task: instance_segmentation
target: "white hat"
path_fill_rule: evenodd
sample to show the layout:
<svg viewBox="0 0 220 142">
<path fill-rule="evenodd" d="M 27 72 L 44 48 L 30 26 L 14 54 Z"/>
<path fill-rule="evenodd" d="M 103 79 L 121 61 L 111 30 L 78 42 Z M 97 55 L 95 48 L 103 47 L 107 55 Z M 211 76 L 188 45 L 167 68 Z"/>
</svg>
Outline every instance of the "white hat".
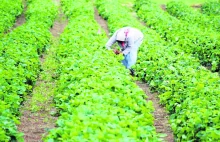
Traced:
<svg viewBox="0 0 220 142">
<path fill-rule="evenodd" d="M 123 30 L 121 30 L 117 33 L 116 38 L 116 40 L 121 41 L 125 41 L 125 37 L 126 39 L 125 34 Z"/>
</svg>

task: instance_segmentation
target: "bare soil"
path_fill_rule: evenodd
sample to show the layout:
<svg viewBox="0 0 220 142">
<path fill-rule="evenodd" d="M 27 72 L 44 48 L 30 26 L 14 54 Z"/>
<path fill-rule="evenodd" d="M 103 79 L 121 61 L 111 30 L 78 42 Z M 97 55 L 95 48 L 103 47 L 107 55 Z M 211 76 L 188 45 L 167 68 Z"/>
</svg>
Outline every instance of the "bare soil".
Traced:
<svg viewBox="0 0 220 142">
<path fill-rule="evenodd" d="M 60 34 L 62 33 L 68 22 L 65 17 L 65 16 L 61 11 L 61 7 L 59 10 L 59 16 L 57 20 L 55 21 L 53 26 L 50 31 L 51 31 L 52 35 L 56 38 L 59 38 Z M 58 2 L 59 2 L 59 0 L 55 0 Z"/>
<path fill-rule="evenodd" d="M 22 106 L 21 114 L 22 114 L 20 122 L 22 123 L 18 126 L 18 129 L 19 131 L 24 133 L 24 138 L 25 142 L 41 142 L 42 140 L 43 135 L 47 133 L 48 130 L 54 128 L 57 117 L 54 117 L 50 115 L 51 110 L 45 110 L 34 112 L 32 113 L 29 107 L 30 107 L 30 104 L 29 104 L 31 97 L 29 97 L 29 99 L 25 101 L 23 108 Z M 41 105 L 40 103 L 39 105 Z"/>
<path fill-rule="evenodd" d="M 43 141 L 42 139 L 47 133 L 49 129 L 55 128 L 57 118 L 58 117 L 53 114 L 56 114 L 56 110 L 53 103 L 53 95 L 56 82 L 45 80 L 40 75 L 38 80 L 35 85 L 33 89 L 33 94 L 37 96 L 40 92 L 42 98 L 40 98 L 39 99 L 39 102 L 35 102 L 35 107 L 36 107 L 40 110 L 32 110 L 33 108 L 33 101 L 38 101 L 38 100 L 33 100 L 33 96 L 31 95 L 27 97 L 22 107 L 21 108 L 21 113 L 22 115 L 20 119 L 21 124 L 17 126 L 19 131 L 24 133 L 24 138 L 25 142 L 39 142 Z M 54 37 L 54 42 L 58 42 L 60 34 L 61 34 L 68 23 L 63 14 L 60 8 L 59 10 L 60 14 L 59 15 L 50 31 Z M 43 54 L 40 59 L 41 63 L 41 65 L 43 65 L 45 61 L 49 56 L 50 55 Z M 24 16 L 21 16 L 19 20 L 17 21 L 24 21 Z M 59 5 L 60 5 L 60 1 L 58 0 L 53 0 Z M 52 75 L 52 73 L 50 69 L 49 70 L 45 72 Z M 41 99 L 44 101 L 40 102 Z"/>
<path fill-rule="evenodd" d="M 147 101 L 148 100 L 149 100 L 153 102 L 153 105 L 155 109 L 154 114 L 154 119 L 155 117 L 154 124 L 155 128 L 156 126 L 156 130 L 158 133 L 162 133 L 167 135 L 168 136 L 164 137 L 164 141 L 169 142 L 174 142 L 174 138 L 173 133 L 172 131 L 169 123 L 168 120 L 169 117 L 167 113 L 162 105 L 160 105 L 158 96 L 155 92 L 154 94 L 150 92 L 149 86 L 145 83 L 138 81 L 137 80 L 137 85 L 145 92 L 148 97 Z"/>
<path fill-rule="evenodd" d="M 203 4 L 194 4 L 190 6 L 197 9 L 200 9 L 202 5 Z"/>
<path fill-rule="evenodd" d="M 154 120 L 154 125 L 156 129 L 157 132 L 160 133 L 166 134 L 166 136 L 162 139 L 166 142 L 174 142 L 174 138 L 173 133 L 169 124 L 168 121 L 169 116 L 168 115 L 165 110 L 163 106 L 161 106 L 159 102 L 159 97 L 158 99 L 157 94 L 152 94 L 150 91 L 149 86 L 145 83 L 138 81 L 135 83 L 145 92 L 148 97 L 148 100 L 151 100 L 155 109 L 154 114 L 155 122 Z M 98 13 L 97 9 L 95 7 L 95 18 L 97 21 L 105 31 L 108 36 L 109 33 L 109 29 L 108 31 L 107 23 Z M 136 17 L 137 19 L 136 13 L 132 13 L 134 17 Z M 146 24 L 142 22 L 141 22 L 144 26 Z"/>
<path fill-rule="evenodd" d="M 97 8 L 94 8 L 95 14 L 95 20 L 98 22 L 102 29 L 104 29 L 105 32 L 108 37 L 109 37 L 109 30 L 107 24 L 107 23 L 99 14 Z M 101 29 L 100 28 L 100 30 L 101 30 Z"/>
<path fill-rule="evenodd" d="M 14 25 L 9 31 L 11 31 L 18 27 L 22 25 L 26 22 L 25 17 L 25 13 L 27 9 L 27 5 L 25 0 L 21 1 L 23 2 L 24 9 L 21 15 L 17 17 L 16 21 Z"/>
<path fill-rule="evenodd" d="M 160 6 L 162 10 L 166 11 L 166 5 L 165 4 L 161 4 Z"/>
</svg>

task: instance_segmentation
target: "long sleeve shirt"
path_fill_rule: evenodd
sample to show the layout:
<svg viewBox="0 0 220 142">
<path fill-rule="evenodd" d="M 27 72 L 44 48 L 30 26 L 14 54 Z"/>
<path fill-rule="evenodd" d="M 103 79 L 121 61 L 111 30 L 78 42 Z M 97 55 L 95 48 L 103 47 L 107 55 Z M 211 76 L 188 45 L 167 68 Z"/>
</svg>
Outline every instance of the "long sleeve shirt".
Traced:
<svg viewBox="0 0 220 142">
<path fill-rule="evenodd" d="M 123 54 L 126 55 L 130 52 L 132 48 L 139 48 L 134 46 L 136 41 L 140 39 L 140 38 L 143 39 L 143 35 L 141 31 L 135 28 L 129 27 L 126 27 L 122 28 L 116 31 L 108 41 L 106 44 L 106 48 L 110 50 L 112 45 L 117 42 L 121 49 Z M 128 31 L 127 35 L 124 42 L 125 43 L 117 41 L 116 39 L 118 32 L 125 32 Z"/>
</svg>

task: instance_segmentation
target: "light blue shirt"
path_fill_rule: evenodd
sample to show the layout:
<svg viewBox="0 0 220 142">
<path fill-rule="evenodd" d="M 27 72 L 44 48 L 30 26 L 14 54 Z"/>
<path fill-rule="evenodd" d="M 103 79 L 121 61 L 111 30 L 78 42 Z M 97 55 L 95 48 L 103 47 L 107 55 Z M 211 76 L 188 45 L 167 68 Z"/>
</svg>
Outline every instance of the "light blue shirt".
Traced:
<svg viewBox="0 0 220 142">
<path fill-rule="evenodd" d="M 113 35 L 108 41 L 106 44 L 106 48 L 109 50 L 110 50 L 112 45 L 118 41 L 116 39 L 118 32 L 126 32 L 128 29 L 128 33 L 126 38 L 125 39 L 125 46 L 123 47 L 121 43 L 118 42 L 118 46 L 119 45 L 121 49 L 123 54 L 126 55 L 132 50 L 132 49 L 135 50 L 139 50 L 137 49 L 133 49 L 134 48 L 140 48 L 136 46 L 135 45 L 136 41 L 141 40 L 139 39 L 143 39 L 143 33 L 139 30 L 135 28 L 129 27 L 124 27 L 116 31 Z"/>
</svg>

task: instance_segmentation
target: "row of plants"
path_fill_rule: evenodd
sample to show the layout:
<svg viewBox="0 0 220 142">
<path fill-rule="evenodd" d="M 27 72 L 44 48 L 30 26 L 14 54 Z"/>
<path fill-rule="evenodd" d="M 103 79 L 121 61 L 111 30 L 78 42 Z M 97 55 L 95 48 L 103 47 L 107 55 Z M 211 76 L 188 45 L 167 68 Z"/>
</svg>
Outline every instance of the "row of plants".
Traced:
<svg viewBox="0 0 220 142">
<path fill-rule="evenodd" d="M 211 70 L 214 71 L 219 71 L 220 67 L 220 53 L 218 48 L 220 45 L 220 38 L 219 34 L 217 35 L 212 32 L 206 31 L 198 27 L 194 24 L 191 24 L 187 22 L 180 21 L 176 18 L 170 15 L 166 12 L 161 9 L 157 4 L 150 0 L 140 0 L 135 3 L 135 8 L 138 16 L 151 28 L 157 31 L 164 39 L 166 41 L 169 43 L 178 45 L 179 48 L 185 52 L 191 54 L 195 57 L 200 59 L 201 64 L 205 66 L 211 66 Z"/>
<path fill-rule="evenodd" d="M 220 1 L 218 0 L 219 1 L 210 0 L 212 1 L 208 1 L 203 4 L 202 3 L 201 9 L 202 13 L 206 14 L 210 16 L 219 16 L 220 14 Z"/>
<path fill-rule="evenodd" d="M 92 1 L 83 0 L 79 1 L 67 0 L 62 0 L 61 2 L 64 12 L 68 17 L 69 21 L 67 26 L 61 36 L 60 45 L 56 51 L 57 55 L 57 61 L 60 65 L 57 70 L 58 78 L 55 100 L 60 116 L 57 122 L 57 128 L 50 131 L 45 140 L 49 142 L 62 141 L 84 142 L 89 141 L 127 141 L 131 142 L 144 141 L 159 141 L 153 125 L 153 118 L 152 114 L 153 108 L 151 101 L 146 102 L 146 95 L 133 81 L 128 72 L 120 62 L 123 56 L 117 56 L 111 51 L 106 50 L 104 46 L 107 39 L 106 35 L 94 19 L 94 9 Z"/>
<path fill-rule="evenodd" d="M 23 101 L 24 97 L 32 91 L 32 87 L 37 79 L 38 74 L 40 70 L 40 60 L 39 58 L 43 51 L 50 46 L 50 40 L 51 36 L 49 28 L 52 25 L 57 13 L 57 8 L 51 0 L 32 0 L 28 2 L 28 8 L 26 14 L 26 23 L 23 25 L 15 29 L 10 33 L 4 36 L 0 41 L 0 107 L 0 141 L 11 141 L 15 140 L 19 141 L 23 141 L 22 133 L 18 133 L 16 124 L 19 124 L 19 118 L 20 114 L 19 110 L 20 106 Z"/>
<path fill-rule="evenodd" d="M 164 46 L 163 43 L 164 43 L 163 39 L 158 39 L 151 30 L 139 23 L 137 19 L 133 16 L 130 6 L 134 1 L 130 0 L 114 0 L 116 1 L 108 0 L 97 0 L 96 5 L 101 16 L 107 20 L 110 31 L 113 32 L 122 26 L 132 26 L 141 29 L 144 34 L 144 41 L 140 48 L 138 55 L 138 61 L 134 68 L 139 79 L 144 81 L 150 85 L 152 91 L 158 91 L 161 104 L 163 104 L 170 115 L 170 123 L 175 136 L 175 141 L 216 141 L 220 138 L 219 131 L 219 125 L 220 121 L 219 118 L 220 114 L 219 110 L 220 104 L 220 88 L 219 77 L 217 73 L 212 73 L 208 70 L 200 65 L 197 59 L 188 55 L 179 49 L 178 45 L 172 46 Z M 117 8 L 117 11 L 114 9 Z"/>
<path fill-rule="evenodd" d="M 167 12 L 173 16 L 174 16 L 181 20 L 185 21 L 190 24 L 194 24 L 207 31 L 213 35 L 217 35 L 218 34 L 217 31 L 220 31 L 220 23 L 219 18 L 220 20 L 220 15 L 218 16 L 211 17 L 203 14 L 198 11 L 196 11 L 192 8 L 182 2 L 172 1 L 167 3 L 166 8 Z"/>
<path fill-rule="evenodd" d="M 3 33 L 7 31 L 8 30 L 13 26 L 17 16 L 18 16 L 22 13 L 23 9 L 23 7 L 22 0 L 0 0 L 1 5 L 0 6 L 0 20 L 1 18 L 0 23 L 0 37 L 2 37 Z"/>
</svg>

